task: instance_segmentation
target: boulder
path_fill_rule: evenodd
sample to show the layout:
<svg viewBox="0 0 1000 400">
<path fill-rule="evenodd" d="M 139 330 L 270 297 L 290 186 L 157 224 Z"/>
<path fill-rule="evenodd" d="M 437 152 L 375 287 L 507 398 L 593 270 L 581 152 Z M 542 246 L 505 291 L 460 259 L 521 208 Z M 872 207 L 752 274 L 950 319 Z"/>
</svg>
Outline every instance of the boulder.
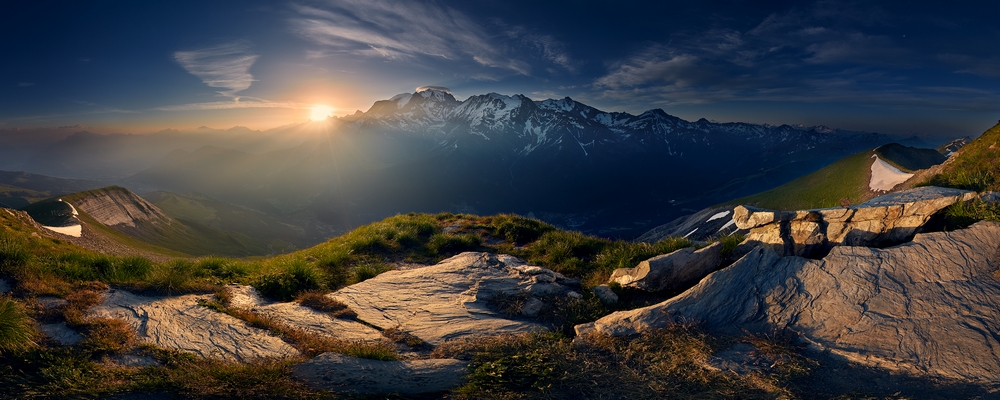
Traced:
<svg viewBox="0 0 1000 400">
<path fill-rule="evenodd" d="M 163 348 L 190 352 L 203 357 L 223 360 L 244 362 L 265 358 L 283 358 L 299 356 L 298 351 L 277 337 L 270 335 L 268 331 L 251 327 L 244 322 L 231 316 L 213 311 L 198 304 L 199 299 L 209 299 L 210 295 L 189 295 L 170 297 L 148 297 L 136 295 L 123 290 L 111 290 L 105 294 L 102 303 L 92 308 L 88 314 L 93 317 L 116 318 L 123 320 L 134 328 L 140 341 Z"/>
<path fill-rule="evenodd" d="M 592 323 L 576 326 L 578 335 L 596 332 L 614 335 L 628 335 L 682 321 L 701 322 L 709 330 L 732 334 L 790 329 L 817 347 L 856 362 L 914 373 L 989 382 L 1000 382 L 1000 310 L 1000 281 L 996 273 L 1000 265 L 1000 223 L 980 222 L 964 230 L 918 234 L 911 242 L 885 249 L 843 246 L 835 248 L 821 260 L 781 256 L 766 247 L 753 250 L 728 268 L 715 272 L 684 293 L 654 306 L 614 313 Z"/>
<path fill-rule="evenodd" d="M 736 206 L 733 218 L 738 228 L 749 230 L 746 240 L 739 250 L 741 254 L 757 246 L 766 246 L 782 255 L 793 255 L 809 257 L 821 257 L 837 245 L 881 247 L 907 242 L 939 211 L 957 202 L 970 200 L 976 197 L 976 192 L 938 187 L 919 187 L 877 197 L 858 205 L 849 207 L 798 211 L 782 211 L 766 210 L 748 206 Z"/>
<path fill-rule="evenodd" d="M 442 261 L 436 265 L 406 270 L 390 271 L 360 283 L 343 288 L 329 296 L 345 304 L 358 315 L 358 319 L 380 329 L 397 328 L 410 333 L 427 343 L 436 345 L 446 340 L 471 335 L 490 335 L 544 330 L 545 326 L 530 320 L 514 320 L 505 318 L 497 306 L 498 302 L 520 298 L 533 305 L 532 299 L 545 303 L 554 298 L 576 295 L 579 282 L 549 270 L 535 266 L 530 266 L 513 256 L 484 253 L 466 252 Z"/>
<path fill-rule="evenodd" d="M 606 285 L 600 285 L 593 288 L 592 290 L 595 295 L 603 304 L 608 305 L 612 305 L 617 303 L 619 299 L 616 293 L 612 290 L 610 286 Z"/>
<path fill-rule="evenodd" d="M 630 287 L 653 292 L 657 291 L 686 289 L 710 273 L 721 264 L 721 258 L 722 242 L 716 242 L 697 251 L 693 248 L 683 248 L 668 254 L 657 256 L 641 262 L 634 268 L 621 268 L 614 271 L 610 278 L 610 282 L 616 282 L 625 287 Z"/>
<path fill-rule="evenodd" d="M 317 357 L 293 367 L 293 375 L 314 388 L 340 393 L 359 394 L 386 394 L 413 395 L 444 392 L 454 388 L 464 383 L 463 376 L 467 374 L 468 362 L 451 359 L 437 359 L 394 361 L 384 361 L 364 359 L 332 353 L 324 353 Z"/>
<path fill-rule="evenodd" d="M 308 333 L 339 339 L 354 341 L 376 342 L 384 340 L 384 336 L 378 330 L 356 321 L 333 318 L 328 312 L 323 312 L 291 302 L 270 302 L 263 299 L 252 286 L 233 286 L 226 287 L 231 296 L 230 307 L 241 308 L 252 311 L 271 318 L 280 323 L 300 329 Z"/>
</svg>

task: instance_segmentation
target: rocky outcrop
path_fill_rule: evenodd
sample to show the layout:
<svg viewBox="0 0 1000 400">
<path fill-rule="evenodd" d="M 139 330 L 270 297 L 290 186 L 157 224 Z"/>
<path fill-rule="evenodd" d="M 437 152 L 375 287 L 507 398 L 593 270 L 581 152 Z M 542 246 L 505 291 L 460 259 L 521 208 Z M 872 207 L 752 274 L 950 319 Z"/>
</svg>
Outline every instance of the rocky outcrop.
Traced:
<svg viewBox="0 0 1000 400">
<path fill-rule="evenodd" d="M 669 223 L 658 226 L 646 232 L 635 240 L 639 242 L 654 243 L 672 237 L 682 237 L 692 240 L 704 241 L 716 237 L 731 235 L 740 231 L 734 224 L 733 217 L 734 206 L 723 206 L 707 208 L 693 214 L 677 218 Z"/>
<path fill-rule="evenodd" d="M 793 255 L 811 257 L 820 257 L 837 245 L 882 247 L 907 242 L 939 211 L 957 202 L 970 200 L 976 197 L 976 193 L 964 190 L 934 187 L 920 187 L 877 197 L 859 205 L 850 207 L 797 211 L 775 211 L 746 206 L 735 207 L 733 220 L 738 228 L 750 230 L 742 248 L 744 252 L 758 246 L 765 246 L 782 255 Z"/>
<path fill-rule="evenodd" d="M 263 330 L 247 326 L 243 321 L 198 305 L 198 299 L 209 299 L 209 295 L 190 295 L 160 298 L 138 296 L 122 290 L 110 290 L 100 304 L 91 309 L 89 315 L 96 317 L 117 318 L 125 321 L 134 328 L 140 341 L 163 348 L 191 352 L 203 357 L 232 361 L 245 362 L 263 358 L 285 358 L 299 355 L 298 351 L 280 339 Z"/>
<path fill-rule="evenodd" d="M 491 335 L 544 330 L 543 325 L 524 318 L 506 319 L 501 309 L 503 303 L 521 303 L 522 314 L 531 315 L 531 308 L 548 303 L 550 299 L 567 296 L 581 296 L 577 291 L 579 282 L 543 268 L 528 265 L 513 256 L 484 253 L 466 252 L 442 261 L 436 265 L 407 270 L 390 271 L 368 280 L 342 289 L 330 295 L 356 312 L 359 320 L 382 329 L 397 328 L 410 333 L 428 343 L 435 345 L 449 339 L 473 335 Z"/>
<path fill-rule="evenodd" d="M 1000 382 L 1000 307 L 1000 281 L 996 273 L 1000 265 L 1000 223 L 980 222 L 965 230 L 919 234 L 911 242 L 885 249 L 843 246 L 835 248 L 821 260 L 781 256 L 766 247 L 753 250 L 730 267 L 713 273 L 685 293 L 653 306 L 611 314 L 593 323 L 577 326 L 578 334 L 598 332 L 614 335 L 628 335 L 682 321 L 695 321 L 714 331 L 736 334 L 790 329 L 815 345 L 857 362 L 917 373 L 979 381 Z"/>
<path fill-rule="evenodd" d="M 339 339 L 353 341 L 375 342 L 384 340 L 384 336 L 377 330 L 369 326 L 355 321 L 333 318 L 327 313 L 322 312 L 291 302 L 270 302 L 263 299 L 252 286 L 231 286 L 226 288 L 230 294 L 230 303 L 231 307 L 246 309 L 270 318 L 281 324 L 291 326 L 302 330 L 308 333 Z"/>
<path fill-rule="evenodd" d="M 293 375 L 314 388 L 349 394 L 388 394 L 411 395 L 442 392 L 455 388 L 464 382 L 463 376 L 467 374 L 468 362 L 451 359 L 438 359 L 395 361 L 384 361 L 363 359 L 331 353 L 325 353 L 315 358 L 293 367 Z"/>
<path fill-rule="evenodd" d="M 129 227 L 135 227 L 137 221 L 150 221 L 157 222 L 170 220 L 168 216 L 154 205 L 136 195 L 127 189 L 119 187 L 109 187 L 89 192 L 85 195 L 71 201 L 77 208 L 104 225 L 111 227 L 118 225 L 123 225 Z"/>
<path fill-rule="evenodd" d="M 722 243 L 717 242 L 696 251 L 694 248 L 682 248 L 671 253 L 657 256 L 641 262 L 635 268 L 621 268 L 614 271 L 610 278 L 610 282 L 616 282 L 625 287 L 630 287 L 652 292 L 670 290 L 680 290 L 691 286 L 710 273 L 722 263 L 721 257 Z"/>
</svg>

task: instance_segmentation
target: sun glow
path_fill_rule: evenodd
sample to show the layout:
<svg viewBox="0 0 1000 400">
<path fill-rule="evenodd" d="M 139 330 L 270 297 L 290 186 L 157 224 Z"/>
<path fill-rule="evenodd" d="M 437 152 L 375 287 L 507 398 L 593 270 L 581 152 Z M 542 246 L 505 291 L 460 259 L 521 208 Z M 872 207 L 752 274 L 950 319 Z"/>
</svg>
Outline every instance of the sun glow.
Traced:
<svg viewBox="0 0 1000 400">
<path fill-rule="evenodd" d="M 310 112 L 310 120 L 315 121 L 325 120 L 327 118 L 333 113 L 334 109 L 331 107 L 323 105 L 317 105 L 312 108 Z"/>
</svg>

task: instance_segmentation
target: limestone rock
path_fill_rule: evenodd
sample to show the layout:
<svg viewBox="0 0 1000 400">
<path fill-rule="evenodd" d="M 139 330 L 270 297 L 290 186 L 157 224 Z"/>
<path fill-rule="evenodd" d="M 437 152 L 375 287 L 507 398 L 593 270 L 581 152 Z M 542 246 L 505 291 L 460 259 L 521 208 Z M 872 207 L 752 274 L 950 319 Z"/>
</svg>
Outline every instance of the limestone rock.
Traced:
<svg viewBox="0 0 1000 400">
<path fill-rule="evenodd" d="M 612 305 L 617 303 L 619 299 L 616 293 L 607 285 L 600 285 L 593 288 L 592 290 L 595 295 L 603 304 L 608 305 Z"/>
<path fill-rule="evenodd" d="M 765 210 L 747 206 L 738 206 L 734 211 L 734 221 L 738 228 L 750 230 L 742 249 L 743 253 L 759 245 L 767 246 L 780 254 L 813 257 L 825 255 L 832 247 L 840 245 L 881 247 L 906 242 L 924 226 L 935 213 L 956 202 L 971 200 L 977 196 L 974 192 L 956 189 L 933 187 L 920 187 L 880 196 L 858 205 L 850 207 L 799 211 L 783 211 Z"/>
<path fill-rule="evenodd" d="M 735 206 L 712 207 L 707 208 L 690 215 L 679 217 L 669 223 L 655 227 L 637 238 L 636 242 L 654 243 L 670 237 L 683 237 L 691 240 L 700 241 L 708 240 L 714 237 L 727 236 L 741 231 L 734 225 L 733 216 Z"/>
<path fill-rule="evenodd" d="M 89 315 L 97 317 L 120 318 L 133 327 L 141 341 L 164 348 L 191 352 L 203 357 L 243 362 L 264 358 L 281 358 L 297 356 L 299 352 L 280 339 L 263 330 L 247 326 L 243 321 L 198 305 L 198 299 L 208 299 L 208 295 L 190 295 L 160 298 L 140 296 L 121 290 L 110 290 L 101 303 L 90 310 Z"/>
<path fill-rule="evenodd" d="M 109 187 L 95 191 L 91 194 L 74 201 L 75 206 L 102 224 L 108 226 L 122 225 L 135 228 L 136 221 L 151 221 L 158 222 L 171 220 L 159 208 L 124 188 L 118 187 Z"/>
<path fill-rule="evenodd" d="M 815 345 L 857 362 L 911 372 L 977 381 L 1000 382 L 1000 319 L 1000 280 L 995 273 L 1000 266 L 1000 223 L 980 222 L 965 230 L 919 234 L 909 243 L 885 249 L 837 246 L 822 260 L 780 256 L 768 248 L 757 248 L 728 268 L 713 273 L 685 293 L 653 306 L 611 314 L 593 323 L 577 326 L 577 333 L 599 332 L 615 335 L 627 335 L 681 321 L 699 321 L 711 330 L 735 334 L 790 329 Z"/>
<path fill-rule="evenodd" d="M 328 313 L 323 312 L 291 302 L 269 302 L 263 299 L 253 287 L 234 285 L 227 287 L 231 297 L 230 303 L 231 307 L 247 309 L 272 318 L 278 322 L 295 327 L 310 333 L 344 340 L 374 342 L 383 340 L 384 336 L 377 330 L 371 327 L 355 321 L 334 318 Z"/>
<path fill-rule="evenodd" d="M 77 344 L 83 340 L 82 336 L 64 323 L 55 323 L 53 324 L 45 324 L 39 325 L 39 331 L 46 336 L 62 346 L 72 346 Z"/>
<path fill-rule="evenodd" d="M 396 361 L 384 361 L 363 359 L 332 353 L 325 353 L 313 359 L 293 367 L 293 376 L 316 388 L 340 393 L 363 394 L 390 394 L 411 395 L 442 392 L 455 388 L 464 382 L 463 376 L 467 374 L 467 362 L 451 359 L 439 359 Z"/>
<path fill-rule="evenodd" d="M 619 283 L 624 287 L 631 287 L 649 291 L 677 290 L 689 287 L 710 273 L 721 264 L 721 258 L 722 242 L 716 242 L 702 249 L 684 248 L 665 255 L 660 255 L 641 262 L 634 268 L 621 268 L 614 271 L 610 277 L 610 281 Z"/>
<path fill-rule="evenodd" d="M 537 322 L 505 319 L 491 303 L 503 296 L 527 295 L 544 302 L 553 296 L 569 296 L 578 282 L 562 275 L 540 267 L 524 265 L 523 261 L 511 256 L 484 253 L 466 252 L 442 261 L 436 265 L 407 270 L 390 271 L 368 280 L 342 289 L 330 295 L 357 313 L 358 319 L 381 329 L 398 328 L 411 333 L 429 344 L 436 345 L 448 339 L 471 335 L 495 335 L 501 333 L 515 333 L 541 330 L 545 327 Z"/>
</svg>

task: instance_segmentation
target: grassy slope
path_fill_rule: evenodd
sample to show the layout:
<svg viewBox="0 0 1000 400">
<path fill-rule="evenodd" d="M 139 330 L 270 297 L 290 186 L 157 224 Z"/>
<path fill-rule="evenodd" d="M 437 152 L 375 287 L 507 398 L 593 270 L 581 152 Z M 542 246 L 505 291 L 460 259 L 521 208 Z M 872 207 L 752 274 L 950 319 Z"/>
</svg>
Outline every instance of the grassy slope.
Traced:
<svg viewBox="0 0 1000 400">
<path fill-rule="evenodd" d="M 891 143 L 879 147 L 874 151 L 878 156 L 888 163 L 905 172 L 911 172 L 924 169 L 943 163 L 947 158 L 937 151 L 932 149 L 920 149 L 901 145 L 895 143 Z"/>
<path fill-rule="evenodd" d="M 179 194 L 159 191 L 146 194 L 143 197 L 158 207 L 165 213 L 173 218 L 190 223 L 195 223 L 215 229 L 238 232 L 261 243 L 265 243 L 276 252 L 290 251 L 314 243 L 306 239 L 299 228 L 281 221 L 266 214 L 236 206 L 206 197 L 190 194 Z"/>
<path fill-rule="evenodd" d="M 836 207 L 841 205 L 841 199 L 845 199 L 851 204 L 856 204 L 867 200 L 877 195 L 868 188 L 873 155 L 906 172 L 929 168 L 944 161 L 944 157 L 935 150 L 915 148 L 892 143 L 870 150 L 864 151 L 837 161 L 820 170 L 792 181 L 773 189 L 749 196 L 732 200 L 725 204 L 744 204 L 773 209 L 795 210 Z"/>
<path fill-rule="evenodd" d="M 988 190 L 995 191 L 1000 191 L 1000 123 L 984 132 L 981 136 L 960 149 L 935 177 L 931 178 L 928 184 L 980 191 Z"/>
<path fill-rule="evenodd" d="M 870 193 L 868 187 L 873 151 L 867 150 L 840 160 L 820 170 L 792 181 L 773 189 L 753 195 L 732 200 L 726 204 L 743 204 L 772 209 L 804 209 L 833 207 L 840 206 L 840 199 L 846 199 L 853 204 L 866 200 Z"/>
<path fill-rule="evenodd" d="M 268 245 L 259 240 L 253 239 L 241 233 L 219 230 L 197 222 L 174 219 L 159 221 L 138 221 L 137 227 L 108 227 L 101 224 L 79 209 L 81 221 L 108 238 L 128 246 L 171 256 L 191 255 L 196 256 L 216 255 L 227 256 L 246 256 L 265 255 L 274 253 Z M 134 196 L 124 188 L 114 186 L 60 196 L 64 201 L 72 203 L 86 197 L 106 195 L 114 191 L 124 191 Z M 50 199 L 27 206 L 24 210 L 42 209 L 45 204 L 56 201 L 56 199 Z"/>
</svg>

